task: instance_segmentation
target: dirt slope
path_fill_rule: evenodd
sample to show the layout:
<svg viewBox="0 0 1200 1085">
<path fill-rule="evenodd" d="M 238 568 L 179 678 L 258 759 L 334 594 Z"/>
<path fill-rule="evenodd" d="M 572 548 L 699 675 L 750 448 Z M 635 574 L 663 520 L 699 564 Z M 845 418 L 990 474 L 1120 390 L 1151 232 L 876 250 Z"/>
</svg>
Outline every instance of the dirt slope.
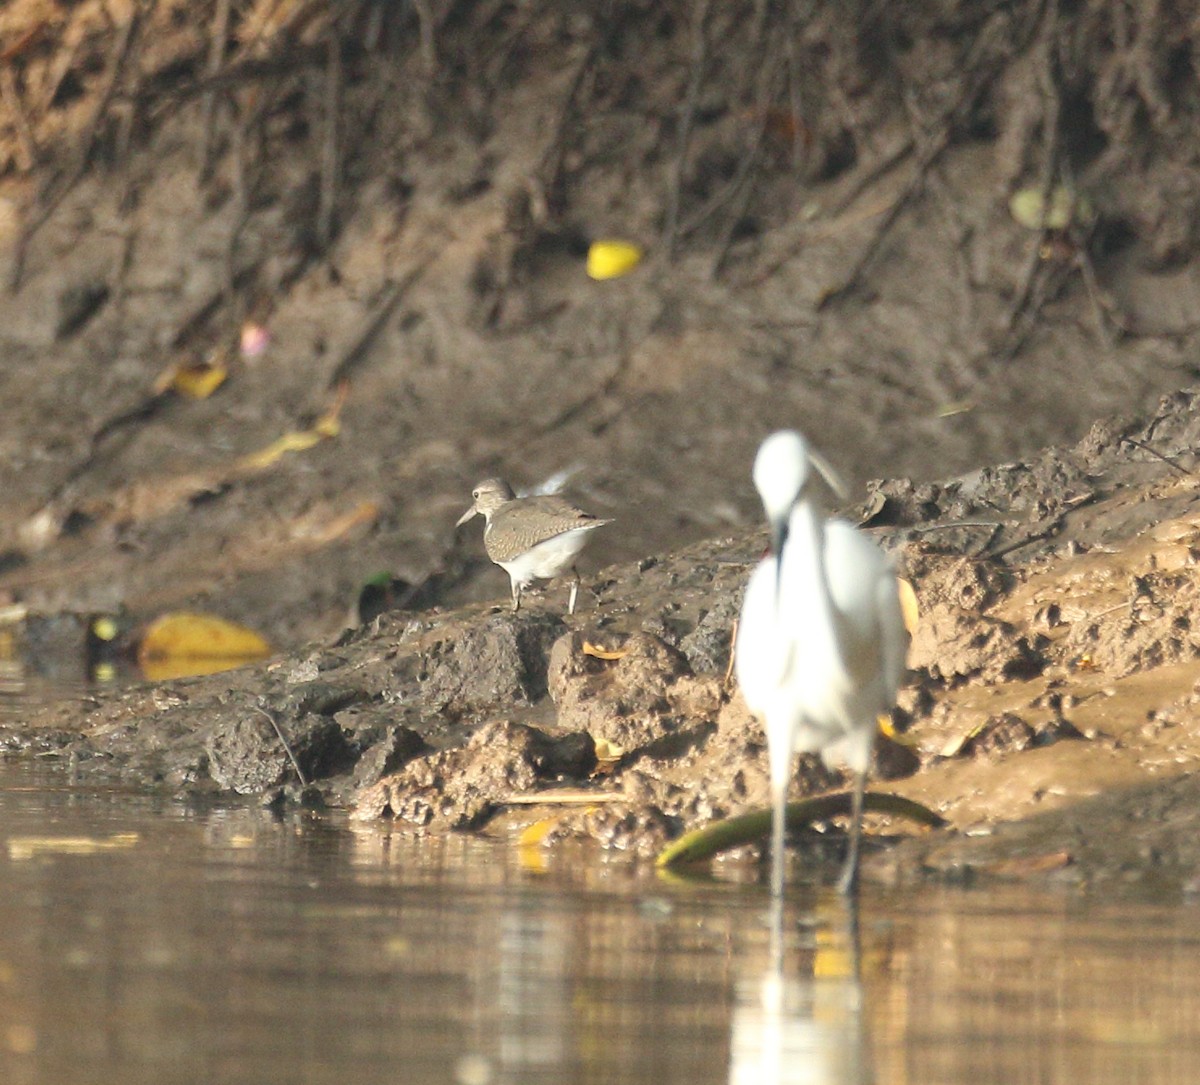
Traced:
<svg viewBox="0 0 1200 1085">
<path fill-rule="evenodd" d="M 413 581 L 443 571 L 428 597 L 450 602 L 499 594 L 503 582 L 452 524 L 473 480 L 499 471 L 521 486 L 573 468 L 576 497 L 620 525 L 597 540 L 595 561 L 626 560 L 756 522 L 746 467 L 764 431 L 799 423 L 854 482 L 885 475 L 936 478 L 1076 439 L 1102 414 L 1137 414 L 1196 373 L 1195 148 L 1191 23 L 1118 5 L 748 4 L 481 5 L 447 2 L 401 9 L 369 0 L 214 0 L 210 3 L 14 0 L 0 12 L 0 259 L 12 288 L 0 295 L 1 593 L 43 609 L 129 609 L 139 618 L 186 603 L 252 622 L 284 646 L 336 632 L 362 579 L 386 567 Z M 646 247 L 648 260 L 627 278 L 594 283 L 583 270 L 589 240 L 625 236 Z M 1037 230 L 1013 221 L 1010 196 L 1058 189 L 1078 193 L 1066 227 Z M 205 401 L 153 391 L 170 367 L 207 361 L 229 366 L 229 380 Z M 255 468 L 244 460 L 327 413 L 345 385 L 337 436 Z M 269 330 L 267 351 L 247 358 L 237 349 L 246 321 Z"/>
</svg>

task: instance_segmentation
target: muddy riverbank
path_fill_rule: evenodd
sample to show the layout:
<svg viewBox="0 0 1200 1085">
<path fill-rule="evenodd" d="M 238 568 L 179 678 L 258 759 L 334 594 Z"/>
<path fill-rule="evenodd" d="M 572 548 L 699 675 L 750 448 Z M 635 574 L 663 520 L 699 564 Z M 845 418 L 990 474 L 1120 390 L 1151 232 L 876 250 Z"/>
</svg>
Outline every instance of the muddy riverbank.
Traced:
<svg viewBox="0 0 1200 1085">
<path fill-rule="evenodd" d="M 495 602 L 453 610 L 384 613 L 368 625 L 258 668 L 95 695 L 90 704 L 50 706 L 2 732 L 6 749 L 68 762 L 81 777 L 118 778 L 179 792 L 252 794 L 267 802 L 331 804 L 414 834 L 477 830 L 547 847 L 575 838 L 646 859 L 686 828 L 767 804 L 765 741 L 725 674 L 733 621 L 748 572 L 764 543 L 753 531 L 605 569 L 585 584 L 577 614 L 565 616 L 565 587 L 534 590 L 520 612 L 512 614 L 498 569 Z M 1141 881 L 1194 887 L 1197 867 L 1193 774 L 1200 750 L 1192 734 L 1200 680 L 1200 633 L 1194 629 L 1200 525 L 1193 468 L 1198 438 L 1194 392 L 1167 397 L 1149 422 L 1099 424 L 1078 446 L 936 484 L 885 482 L 856 510 L 917 591 L 921 613 L 910 651 L 910 672 L 896 717 L 899 742 L 881 739 L 873 787 L 915 798 L 948 819 L 948 829 L 915 837 L 900 848 L 871 848 L 866 868 L 874 877 L 1039 877 L 1088 883 Z M 802 761 L 797 795 L 818 793 L 840 782 L 815 762 Z M 808 847 L 836 854 L 839 833 L 813 833 Z M 872 829 L 883 837 L 912 830 L 877 817 Z"/>
<path fill-rule="evenodd" d="M 544 844 L 575 835 L 644 856 L 685 828 L 764 801 L 763 742 L 724 676 L 738 595 L 763 542 L 748 466 L 765 431 L 798 424 L 857 488 L 855 516 L 893 552 L 922 604 L 896 744 L 881 744 L 881 778 L 946 815 L 955 834 L 1062 810 L 1004 858 L 1008 834 L 919 839 L 872 863 L 876 874 L 982 867 L 1082 880 L 1194 876 L 1177 803 L 1151 797 L 1193 770 L 1193 394 L 1200 341 L 1199 132 L 1192 89 L 1199 24 L 1105 0 L 1073 5 L 651 5 L 439 4 L 11 0 L 0 16 L 0 606 L 63 619 L 56 647 L 100 613 L 133 629 L 185 607 L 240 621 L 267 637 L 276 656 L 261 667 L 32 705 L 3 735 L 7 750 L 175 791 L 347 805 L 411 832 L 530 830 Z M 568 619 L 556 589 L 513 616 L 475 529 L 453 529 L 473 482 L 494 473 L 526 487 L 563 477 L 588 511 L 613 519 L 586 553 L 582 608 Z M 362 585 L 382 569 L 395 577 L 394 609 L 346 633 Z M 615 237 L 645 256 L 623 277 L 589 277 L 590 244 Z M 1069 819 L 1091 797 L 1140 826 L 1106 849 L 1098 818 Z M 530 805 L 550 787 L 582 789 L 590 803 Z M 810 791 L 838 780 L 806 766 Z"/>
</svg>

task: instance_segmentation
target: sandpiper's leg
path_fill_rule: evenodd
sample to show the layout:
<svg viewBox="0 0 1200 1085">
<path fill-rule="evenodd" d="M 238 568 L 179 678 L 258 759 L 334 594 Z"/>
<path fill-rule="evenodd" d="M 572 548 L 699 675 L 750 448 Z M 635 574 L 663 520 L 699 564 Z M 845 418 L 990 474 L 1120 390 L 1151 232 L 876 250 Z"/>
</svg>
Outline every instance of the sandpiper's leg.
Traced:
<svg viewBox="0 0 1200 1085">
<path fill-rule="evenodd" d="M 852 801 L 850 836 L 846 858 L 837 887 L 840 893 L 847 895 L 854 894 L 857 888 L 859 846 L 867 772 L 856 773 Z"/>
<path fill-rule="evenodd" d="M 518 612 L 520 608 L 521 585 L 515 580 L 512 583 L 512 591 L 513 605 L 512 609 L 514 613 Z"/>
<path fill-rule="evenodd" d="M 578 587 L 580 583 L 580 579 L 576 569 L 572 567 L 573 578 L 571 584 L 568 605 L 568 615 L 573 615 L 576 604 Z"/>
</svg>

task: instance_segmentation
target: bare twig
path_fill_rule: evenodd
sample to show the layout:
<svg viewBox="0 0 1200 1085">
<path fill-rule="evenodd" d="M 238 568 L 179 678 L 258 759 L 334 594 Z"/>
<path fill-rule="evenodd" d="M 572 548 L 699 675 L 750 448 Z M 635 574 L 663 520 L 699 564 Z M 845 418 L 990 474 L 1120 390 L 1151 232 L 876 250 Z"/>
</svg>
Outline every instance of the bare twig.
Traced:
<svg viewBox="0 0 1200 1085">
<path fill-rule="evenodd" d="M 10 63 L 0 63 L 0 97 L 12 118 L 16 137 L 17 164 L 19 169 L 24 172 L 32 169 L 37 160 L 37 144 L 16 81 L 14 69 Z"/>
<path fill-rule="evenodd" d="M 437 55 L 435 33 L 435 19 L 430 0 L 413 0 L 413 5 L 417 14 L 421 57 L 426 73 L 426 78 L 431 78 L 436 74 L 437 64 Z"/>
<path fill-rule="evenodd" d="M 628 797 L 624 791 L 613 791 L 603 792 L 579 788 L 564 788 L 533 793 L 514 794 L 501 801 L 506 805 L 587 805 L 614 802 L 628 801 Z"/>
<path fill-rule="evenodd" d="M 307 787 L 309 782 L 304 773 L 292 748 L 284 734 L 274 714 L 256 704 L 251 706 L 268 719 L 281 743 L 295 771 L 301 786 Z"/>
<path fill-rule="evenodd" d="M 359 367 L 372 344 L 403 297 L 431 263 L 432 257 L 426 257 L 400 280 L 389 282 L 383 287 L 360 331 L 343 353 L 332 371 L 328 384 L 330 390 L 348 380 L 354 370 Z"/>
<path fill-rule="evenodd" d="M 599 44 L 594 39 L 584 51 L 577 64 L 567 92 L 562 101 L 552 134 L 536 174 L 541 186 L 542 193 L 549 203 L 553 201 L 561 182 L 567 146 L 567 132 L 577 112 L 577 98 L 599 54 Z"/>
<path fill-rule="evenodd" d="M 796 45 L 803 33 L 806 21 L 812 17 L 812 0 L 806 0 L 804 12 L 798 9 L 798 0 L 787 0 L 786 11 L 787 31 L 785 35 L 785 43 L 788 80 L 788 97 L 792 122 L 797 128 L 797 134 L 791 145 L 792 167 L 798 174 L 803 164 L 803 154 L 806 141 L 800 138 L 800 126 L 805 124 L 806 109 L 802 89 L 802 68 Z"/>
<path fill-rule="evenodd" d="M 214 77 L 220 73 L 223 65 L 227 46 L 231 0 L 216 0 L 206 71 L 207 76 Z M 201 179 L 207 179 L 212 172 L 215 143 L 215 126 L 217 95 L 215 88 L 205 92 L 202 103 L 203 125 Z"/>
<path fill-rule="evenodd" d="M 94 108 L 83 130 L 83 136 L 78 144 L 74 161 L 53 192 L 43 200 L 30 217 L 16 243 L 9 288 L 14 293 L 20 286 L 29 245 L 33 237 L 50 218 L 66 196 L 82 179 L 87 169 L 103 119 L 114 97 L 142 20 L 151 13 L 156 0 L 150 0 L 145 10 L 136 6 L 119 33 L 110 54 L 101 90 Z"/>
<path fill-rule="evenodd" d="M 753 194 L 757 177 L 757 166 L 761 156 L 767 130 L 771 122 L 770 113 L 779 64 L 779 56 L 766 56 L 760 70 L 760 85 L 757 97 L 759 118 L 750 146 L 743 155 L 738 171 L 730 185 L 731 193 L 734 197 L 733 208 L 729 215 L 710 270 L 710 277 L 714 279 L 720 275 L 726 261 L 738 228 L 741 223 Z"/>
<path fill-rule="evenodd" d="M 342 74 L 341 40 L 336 19 L 329 30 L 324 103 L 324 118 L 316 237 L 319 251 L 323 253 L 327 251 L 333 236 L 339 183 L 340 161 L 339 123 L 341 106 Z"/>
<path fill-rule="evenodd" d="M 1194 477 L 1195 473 L 1184 468 L 1171 459 L 1144 442 L 1127 436 L 1120 437 L 1120 442 L 1139 448 L 1155 458 L 1161 461 L 1173 470 L 1185 477 Z"/>
<path fill-rule="evenodd" d="M 818 300 L 816 308 L 821 310 L 845 298 L 857 290 L 865 273 L 874 260 L 891 230 L 911 201 L 923 190 L 927 174 L 936 161 L 949 145 L 951 127 L 948 122 L 919 155 L 913 174 L 904 190 L 892 203 L 877 226 L 874 234 L 841 283 L 825 292 Z"/>
<path fill-rule="evenodd" d="M 707 61 L 708 43 L 707 26 L 711 0 L 699 0 L 693 9 L 693 31 L 691 64 L 681 120 L 678 145 L 671 173 L 663 233 L 663 249 L 668 260 L 673 258 L 677 237 L 680 201 L 683 178 L 697 108 L 699 93 Z"/>
<path fill-rule="evenodd" d="M 995 560 L 1033 544 L 1050 538 L 1059 532 L 1065 523 L 1068 515 L 1080 508 L 1099 500 L 1099 494 L 1089 493 L 1072 500 L 1056 515 L 1044 523 L 1042 527 L 1020 538 L 995 548 L 983 547 L 976 551 L 976 555 Z"/>
<path fill-rule="evenodd" d="M 247 178 L 246 145 L 248 134 L 247 129 L 254 118 L 250 117 L 234 126 L 230 151 L 233 220 L 226 243 L 223 270 L 223 303 L 232 310 L 237 296 L 237 249 L 241 234 L 250 218 Z"/>
<path fill-rule="evenodd" d="M 1046 234 L 1046 223 L 1056 171 L 1061 107 L 1057 84 L 1053 70 L 1053 52 L 1051 48 L 1051 37 L 1054 32 L 1054 15 L 1057 9 L 1057 0 L 1051 0 L 1048 4 L 1042 45 L 1044 54 L 1038 82 L 1044 106 L 1042 156 L 1037 185 L 1042 198 L 1039 227 L 1031 239 L 1018 289 L 1005 322 L 1005 333 L 1011 336 L 1020 321 L 1031 308 L 1035 317 L 1040 305 L 1031 305 L 1040 268 L 1043 263 L 1042 250 Z M 1016 353 L 1010 349 L 1007 354 Z"/>
<path fill-rule="evenodd" d="M 1022 35 L 1014 42 L 1008 14 L 998 11 L 979 35 L 963 62 L 963 70 L 968 73 L 969 82 L 952 104 L 945 109 L 934 126 L 934 134 L 923 141 L 914 137 L 917 148 L 917 161 L 911 181 L 877 226 L 875 234 L 842 283 L 827 291 L 816 307 L 821 309 L 852 294 L 882 246 L 883 241 L 899 219 L 902 211 L 922 189 L 928 173 L 950 145 L 952 137 L 981 95 L 1006 67 L 1002 61 L 1027 46 L 1028 36 Z"/>
<path fill-rule="evenodd" d="M 750 197 L 744 190 L 751 185 L 753 171 L 759 161 L 765 133 L 770 121 L 768 112 L 769 95 L 760 93 L 758 100 L 759 123 L 755 128 L 751 143 L 741 158 L 734 176 L 717 192 L 685 223 L 678 230 L 682 236 L 690 236 L 721 209 L 740 196 L 737 205 L 741 211 L 733 216 L 731 226 L 727 228 L 710 273 L 715 277 L 723 265 L 727 248 L 739 218 Z M 764 85 L 769 88 L 774 74 L 774 64 L 764 64 Z"/>
</svg>

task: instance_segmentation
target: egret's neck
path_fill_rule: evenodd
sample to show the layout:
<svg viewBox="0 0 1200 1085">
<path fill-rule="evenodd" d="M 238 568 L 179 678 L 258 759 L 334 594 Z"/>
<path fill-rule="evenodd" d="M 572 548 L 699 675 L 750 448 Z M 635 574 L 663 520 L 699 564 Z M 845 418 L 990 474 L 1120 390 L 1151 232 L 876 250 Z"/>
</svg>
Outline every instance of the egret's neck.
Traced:
<svg viewBox="0 0 1200 1085">
<path fill-rule="evenodd" d="M 807 612 L 802 620 L 812 628 L 821 628 L 830 630 L 835 640 L 828 646 L 840 657 L 842 640 L 840 616 L 830 593 L 825 562 L 825 532 L 823 518 L 811 501 L 801 500 L 793 507 L 789 517 L 788 537 L 784 553 L 784 595 L 793 598 L 802 597 Z"/>
</svg>

